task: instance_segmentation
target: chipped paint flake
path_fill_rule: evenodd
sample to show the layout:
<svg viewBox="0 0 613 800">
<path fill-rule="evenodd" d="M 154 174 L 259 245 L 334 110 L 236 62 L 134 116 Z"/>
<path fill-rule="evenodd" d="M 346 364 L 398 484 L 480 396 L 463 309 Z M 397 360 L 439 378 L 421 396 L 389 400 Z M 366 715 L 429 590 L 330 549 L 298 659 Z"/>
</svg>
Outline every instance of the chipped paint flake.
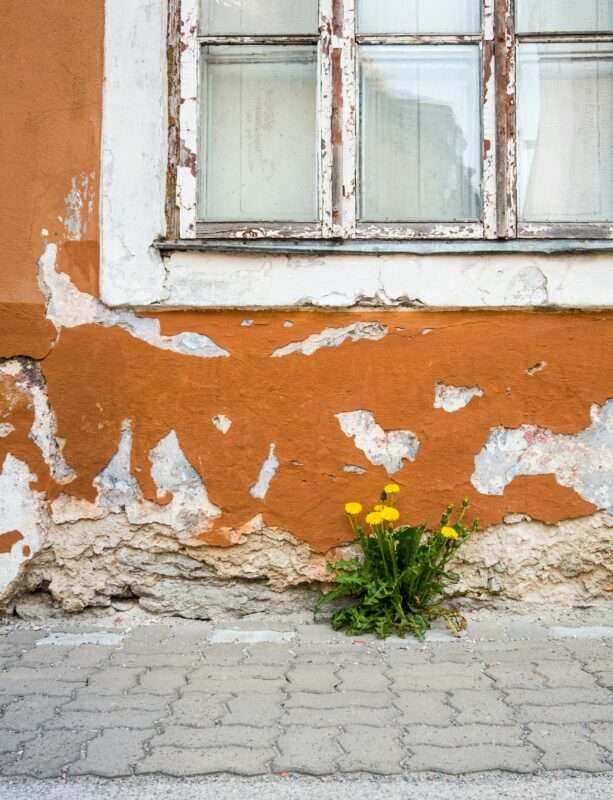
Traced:
<svg viewBox="0 0 613 800">
<path fill-rule="evenodd" d="M 379 341 L 388 334 L 388 327 L 377 322 L 360 322 L 341 328 L 326 328 L 320 333 L 312 335 L 301 341 L 293 342 L 281 348 L 277 349 L 272 353 L 272 357 L 282 357 L 298 352 L 308 356 L 325 347 L 338 347 L 348 339 L 354 342 L 362 340 Z"/>
<path fill-rule="evenodd" d="M 547 367 L 547 361 L 539 361 L 531 367 L 525 370 L 526 374 L 531 377 L 533 376 Z"/>
<path fill-rule="evenodd" d="M 373 465 L 383 465 L 390 476 L 399 471 L 403 466 L 403 460 L 414 462 L 421 444 L 416 435 L 409 430 L 395 430 L 386 432 L 381 426 L 377 424 L 373 414 L 365 410 L 357 410 L 350 412 L 344 412 L 335 415 L 339 421 L 342 430 L 346 436 L 354 438 L 355 446 L 362 451 Z"/>
<path fill-rule="evenodd" d="M 0 424 L 0 438 L 6 437 L 12 433 L 15 429 L 13 425 L 9 423 L 4 422 Z"/>
<path fill-rule="evenodd" d="M 467 387 L 458 387 L 451 385 L 447 385 L 442 380 L 436 383 L 435 392 L 435 397 L 433 407 L 442 409 L 449 413 L 453 413 L 465 407 L 476 397 L 481 397 L 485 394 L 479 386 Z"/>
<path fill-rule="evenodd" d="M 269 454 L 262 466 L 256 483 L 250 489 L 251 496 L 257 499 L 265 499 L 267 493 L 269 489 L 271 480 L 275 475 L 280 463 L 275 455 L 275 443 L 270 443 Z"/>
<path fill-rule="evenodd" d="M 492 429 L 487 443 L 475 458 L 475 469 L 470 481 L 480 493 L 488 495 L 503 495 L 505 488 L 515 477 L 531 475 L 553 474 L 560 485 L 572 488 L 584 499 L 601 509 L 613 512 L 613 463 L 610 456 L 613 451 L 613 398 L 603 406 L 593 405 L 591 409 L 592 425 L 576 435 L 555 434 L 550 430 L 533 425 L 523 425 L 516 429 L 497 427 Z"/>
<path fill-rule="evenodd" d="M 364 474 L 368 471 L 364 468 L 356 465 L 346 464 L 343 468 L 344 472 L 352 474 Z"/>
<path fill-rule="evenodd" d="M 218 414 L 212 418 L 212 422 L 215 427 L 223 434 L 227 433 L 233 423 L 231 422 L 233 421 L 223 414 Z"/>
</svg>

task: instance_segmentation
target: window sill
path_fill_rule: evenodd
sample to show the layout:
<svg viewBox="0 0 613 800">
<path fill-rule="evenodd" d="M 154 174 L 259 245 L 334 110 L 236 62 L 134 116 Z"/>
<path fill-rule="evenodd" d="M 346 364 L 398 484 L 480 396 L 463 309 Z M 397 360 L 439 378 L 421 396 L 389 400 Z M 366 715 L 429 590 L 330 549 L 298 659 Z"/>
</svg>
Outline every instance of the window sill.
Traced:
<svg viewBox="0 0 613 800">
<path fill-rule="evenodd" d="M 489 254 L 555 254 L 604 253 L 613 252 L 613 239 L 531 239 L 462 241 L 452 240 L 375 241 L 371 240 L 274 240 L 270 239 L 248 240 L 219 239 L 205 240 L 156 240 L 152 246 L 163 253 L 185 251 L 217 253 L 323 255 L 337 254 L 342 255 L 384 255 L 395 254 L 441 256 L 456 254 L 482 255 Z"/>
</svg>

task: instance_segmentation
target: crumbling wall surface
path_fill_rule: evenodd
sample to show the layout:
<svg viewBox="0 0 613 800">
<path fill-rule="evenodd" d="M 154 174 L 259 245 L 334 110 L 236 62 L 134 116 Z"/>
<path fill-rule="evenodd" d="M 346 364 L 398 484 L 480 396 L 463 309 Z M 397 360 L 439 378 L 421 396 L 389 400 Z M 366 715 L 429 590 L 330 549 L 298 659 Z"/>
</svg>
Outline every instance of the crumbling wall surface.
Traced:
<svg viewBox="0 0 613 800">
<path fill-rule="evenodd" d="M 69 612 L 134 596 L 148 610 L 202 618 L 311 605 L 330 561 L 351 551 L 343 504 L 348 500 L 373 501 L 390 478 L 402 487 L 399 504 L 403 519 L 436 524 L 443 507 L 468 495 L 484 526 L 458 564 L 466 587 L 488 586 L 513 599 L 600 600 L 611 579 L 613 392 L 610 379 L 613 314 L 607 312 L 459 311 L 392 309 L 213 311 L 110 308 L 100 300 L 98 231 L 103 21 L 103 0 L 72 4 L 53 0 L 42 4 L 14 4 L 3 16 L 0 46 L 14 57 L 1 60 L 0 90 L 6 146 L 2 153 L 0 293 L 0 601 L 7 609 L 20 593 L 44 589 Z M 300 270 L 326 263 L 304 257 Z M 344 268 L 361 266 L 357 255 Z"/>
</svg>

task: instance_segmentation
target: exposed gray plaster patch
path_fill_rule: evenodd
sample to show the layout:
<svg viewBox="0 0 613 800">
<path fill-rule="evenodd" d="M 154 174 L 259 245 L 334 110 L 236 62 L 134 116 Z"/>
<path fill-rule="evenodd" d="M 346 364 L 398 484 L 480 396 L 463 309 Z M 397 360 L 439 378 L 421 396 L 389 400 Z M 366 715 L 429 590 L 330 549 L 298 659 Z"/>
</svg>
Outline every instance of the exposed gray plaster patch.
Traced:
<svg viewBox="0 0 613 800">
<path fill-rule="evenodd" d="M 46 243 L 44 252 L 39 262 L 39 283 L 47 301 L 47 318 L 51 320 L 58 331 L 65 327 L 70 328 L 88 324 L 96 324 L 106 327 L 120 327 L 136 338 L 158 348 L 186 355 L 205 358 L 228 357 L 230 353 L 217 345 L 207 335 L 190 332 L 184 332 L 171 336 L 161 335 L 160 320 L 153 318 L 139 317 L 131 310 L 111 310 L 95 297 L 80 291 L 72 283 L 68 275 L 56 272 L 57 244 Z"/>
<path fill-rule="evenodd" d="M 269 454 L 262 466 L 257 481 L 250 489 L 250 493 L 254 498 L 261 499 L 265 498 L 269 488 L 272 479 L 276 473 L 280 463 L 275 455 L 275 443 L 270 443 Z"/>
<path fill-rule="evenodd" d="M 76 177 L 72 177 L 70 193 L 64 198 L 66 206 L 66 214 L 63 221 L 66 230 L 67 238 L 73 240 L 81 240 L 82 236 L 87 233 L 87 220 L 91 215 L 93 203 L 93 198 L 90 193 L 89 189 L 90 185 L 90 177 L 93 183 L 96 174 L 92 172 L 91 176 L 83 174 L 78 181 Z"/>
<path fill-rule="evenodd" d="M 0 424 L 0 438 L 3 438 L 11 434 L 15 429 L 13 425 L 9 423 L 4 422 Z"/>
<path fill-rule="evenodd" d="M 241 322 L 241 326 L 244 327 L 249 327 L 253 325 L 253 319 L 246 319 Z"/>
<path fill-rule="evenodd" d="M 525 370 L 525 371 L 528 376 L 532 376 L 536 374 L 547 367 L 547 361 L 539 361 L 531 367 Z"/>
<path fill-rule="evenodd" d="M 366 469 L 356 465 L 346 464 L 343 468 L 343 472 L 354 474 L 363 474 L 367 472 Z"/>
<path fill-rule="evenodd" d="M 421 333 L 422 335 L 426 335 L 430 334 L 433 330 L 434 329 L 428 328 L 424 328 Z"/>
<path fill-rule="evenodd" d="M 355 446 L 364 452 L 369 461 L 374 465 L 383 465 L 390 476 L 402 468 L 404 460 L 415 461 L 421 443 L 415 434 L 408 430 L 397 430 L 386 432 L 376 422 L 373 414 L 365 410 L 357 410 L 350 412 L 343 412 L 335 415 L 339 421 L 342 431 L 349 437 L 354 438 Z"/>
<path fill-rule="evenodd" d="M 218 414 L 212 418 L 212 422 L 215 427 L 221 432 L 225 434 L 230 428 L 233 422 L 228 417 L 223 414 Z"/>
<path fill-rule="evenodd" d="M 287 320 L 283 322 L 283 327 L 289 328 L 294 326 L 294 324 L 292 321 L 288 320 Z"/>
<path fill-rule="evenodd" d="M 479 386 L 467 387 L 458 387 L 451 385 L 447 385 L 442 380 L 436 383 L 435 391 L 434 408 L 440 408 L 447 412 L 452 413 L 457 411 L 467 406 L 473 398 L 484 396 L 483 390 Z"/>
<path fill-rule="evenodd" d="M 576 435 L 555 434 L 550 430 L 533 425 L 523 425 L 515 430 L 498 426 L 492 429 L 487 442 L 475 459 L 475 470 L 470 481 L 480 493 L 490 495 L 502 495 L 507 485 L 516 477 L 523 475 L 553 474 L 560 485 L 572 488 L 585 500 L 594 504 L 599 509 L 613 510 L 613 398 L 602 407 L 595 404 L 591 407 L 592 425 Z"/>
<path fill-rule="evenodd" d="M 341 328 L 326 328 L 320 333 L 312 335 L 301 341 L 291 343 L 274 351 L 271 357 L 283 357 L 298 352 L 308 356 L 324 347 L 338 347 L 348 339 L 355 342 L 364 339 L 372 341 L 378 341 L 388 334 L 388 327 L 377 322 L 360 322 Z"/>
<path fill-rule="evenodd" d="M 537 266 L 527 266 L 518 271 L 516 275 L 510 281 L 506 291 L 505 298 L 506 303 L 510 305 L 529 306 L 540 306 L 548 303 L 548 283 L 547 278 L 543 271 Z"/>
</svg>

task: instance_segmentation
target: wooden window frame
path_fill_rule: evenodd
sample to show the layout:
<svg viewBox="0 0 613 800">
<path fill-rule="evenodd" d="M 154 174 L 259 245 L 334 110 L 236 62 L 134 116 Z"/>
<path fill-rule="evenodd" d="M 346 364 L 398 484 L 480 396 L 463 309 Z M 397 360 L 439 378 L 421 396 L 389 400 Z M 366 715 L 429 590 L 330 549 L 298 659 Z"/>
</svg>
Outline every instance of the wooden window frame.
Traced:
<svg viewBox="0 0 613 800">
<path fill-rule="evenodd" d="M 356 35 L 356 0 L 319 0 L 319 33 L 312 36 L 202 36 L 198 24 L 200 0 L 168 0 L 168 166 L 166 196 L 167 238 L 173 241 L 279 239 L 310 240 L 430 240 L 613 239 L 613 223 L 518 223 L 517 200 L 516 77 L 517 48 L 521 42 L 613 42 L 613 35 L 601 34 L 516 35 L 515 28 L 515 0 L 482 0 L 482 31 L 473 35 Z M 479 46 L 481 58 L 481 221 L 465 223 L 368 223 L 357 219 L 358 156 L 358 94 L 357 49 L 360 44 L 392 45 L 397 44 L 423 45 L 472 44 Z M 319 220 L 313 223 L 213 222 L 198 219 L 198 170 L 199 156 L 200 54 L 203 44 L 317 44 L 319 65 L 318 114 L 321 149 L 319 159 Z"/>
</svg>

